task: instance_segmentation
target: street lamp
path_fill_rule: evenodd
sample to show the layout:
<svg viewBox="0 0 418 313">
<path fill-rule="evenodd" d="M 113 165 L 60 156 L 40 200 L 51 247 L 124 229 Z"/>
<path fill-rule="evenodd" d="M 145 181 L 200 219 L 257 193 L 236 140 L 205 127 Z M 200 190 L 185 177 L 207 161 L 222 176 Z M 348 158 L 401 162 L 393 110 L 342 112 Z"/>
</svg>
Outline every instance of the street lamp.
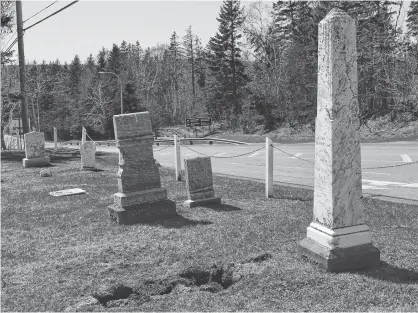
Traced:
<svg viewBox="0 0 418 313">
<path fill-rule="evenodd" d="M 118 81 L 120 85 L 120 102 L 121 110 L 121 114 L 123 114 L 123 94 L 122 85 L 120 77 L 116 74 L 112 72 L 104 72 L 100 71 L 99 74 L 110 74 L 115 75 L 118 79 Z"/>
</svg>

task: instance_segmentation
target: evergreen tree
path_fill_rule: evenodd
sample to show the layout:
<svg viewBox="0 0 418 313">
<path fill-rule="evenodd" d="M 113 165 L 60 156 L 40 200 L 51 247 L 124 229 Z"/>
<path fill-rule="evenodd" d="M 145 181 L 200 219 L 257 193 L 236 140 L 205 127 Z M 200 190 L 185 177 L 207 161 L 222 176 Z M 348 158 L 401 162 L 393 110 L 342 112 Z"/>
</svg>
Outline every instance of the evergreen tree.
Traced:
<svg viewBox="0 0 418 313">
<path fill-rule="evenodd" d="M 215 103 L 219 103 L 218 112 L 224 108 L 228 108 L 231 113 L 235 116 L 239 115 L 242 111 L 242 104 L 244 93 L 244 88 L 247 84 L 248 80 L 241 58 L 240 40 L 242 36 L 241 29 L 244 19 L 243 11 L 240 7 L 240 1 L 236 0 L 224 0 L 218 17 L 219 26 L 217 34 L 210 39 L 208 46 L 209 51 L 208 56 L 209 66 L 212 76 L 217 83 L 211 85 L 217 89 L 214 94 Z M 220 89 L 221 85 L 225 87 Z"/>
<path fill-rule="evenodd" d="M 186 35 L 183 38 L 183 44 L 185 48 L 185 54 L 188 62 L 190 66 L 191 75 L 192 95 L 192 110 L 194 110 L 196 105 L 196 98 L 195 77 L 195 71 L 196 47 L 194 46 L 195 42 L 195 36 L 193 35 L 191 26 L 190 25 L 186 31 Z"/>
<path fill-rule="evenodd" d="M 416 1 L 411 1 L 410 4 L 407 14 L 407 20 L 408 34 L 411 36 L 415 37 L 416 40 L 418 40 L 418 2 Z"/>
</svg>

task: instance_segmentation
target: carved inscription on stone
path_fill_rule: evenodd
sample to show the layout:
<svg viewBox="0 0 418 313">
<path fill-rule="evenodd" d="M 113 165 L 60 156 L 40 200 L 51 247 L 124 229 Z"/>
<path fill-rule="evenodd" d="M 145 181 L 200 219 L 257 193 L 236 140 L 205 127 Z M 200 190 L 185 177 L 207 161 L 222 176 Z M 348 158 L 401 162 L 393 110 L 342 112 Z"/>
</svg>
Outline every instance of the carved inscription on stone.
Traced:
<svg viewBox="0 0 418 313">
<path fill-rule="evenodd" d="M 96 146 L 95 142 L 87 141 L 83 143 L 80 150 L 81 152 L 82 168 L 95 168 L 96 166 L 95 156 L 96 150 Z"/>
<path fill-rule="evenodd" d="M 31 132 L 24 135 L 25 145 L 25 150 L 26 158 L 29 159 L 40 158 L 44 158 L 45 156 L 45 144 L 44 133 L 42 132 Z"/>
<path fill-rule="evenodd" d="M 213 181 L 212 174 L 211 161 L 210 157 L 199 157 L 192 159 L 185 159 L 185 167 L 186 185 L 188 192 L 188 196 L 189 200 L 193 200 L 209 198 L 215 196 L 213 188 Z"/>
</svg>

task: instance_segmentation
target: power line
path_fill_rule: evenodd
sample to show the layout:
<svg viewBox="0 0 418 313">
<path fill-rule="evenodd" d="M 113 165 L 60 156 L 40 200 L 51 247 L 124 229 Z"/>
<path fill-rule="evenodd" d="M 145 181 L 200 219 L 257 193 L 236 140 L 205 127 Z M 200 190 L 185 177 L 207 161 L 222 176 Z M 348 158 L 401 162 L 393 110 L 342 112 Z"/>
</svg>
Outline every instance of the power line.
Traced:
<svg viewBox="0 0 418 313">
<path fill-rule="evenodd" d="M 17 31 L 15 30 L 6 44 L 3 45 L 6 46 L 7 46 L 13 38 Z"/>
<path fill-rule="evenodd" d="M 39 11 L 33 15 L 28 18 L 24 21 L 22 22 L 24 23 L 35 16 L 42 12 L 57 2 L 59 1 L 57 0 L 55 1 L 54 2 L 43 9 Z"/>
<path fill-rule="evenodd" d="M 10 45 L 4 52 L 4 53 L 8 53 L 15 44 L 17 43 L 18 39 L 19 38 L 15 38 L 15 39 Z"/>
<path fill-rule="evenodd" d="M 48 16 L 41 20 L 24 29 L 24 31 L 25 31 L 40 23 L 45 20 L 60 12 L 76 3 L 80 1 L 78 0 L 72 2 L 71 3 L 57 11 Z"/>
</svg>

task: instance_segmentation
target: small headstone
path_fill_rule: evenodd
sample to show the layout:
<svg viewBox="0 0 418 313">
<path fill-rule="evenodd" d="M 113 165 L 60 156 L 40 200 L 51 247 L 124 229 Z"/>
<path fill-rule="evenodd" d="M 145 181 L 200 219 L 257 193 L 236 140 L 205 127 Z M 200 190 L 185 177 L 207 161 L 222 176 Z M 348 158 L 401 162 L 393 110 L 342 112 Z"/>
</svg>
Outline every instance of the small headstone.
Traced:
<svg viewBox="0 0 418 313">
<path fill-rule="evenodd" d="M 31 132 L 24 135 L 25 147 L 25 152 L 26 158 L 23 159 L 23 164 L 24 168 L 29 167 L 46 166 L 50 165 L 50 159 L 46 156 L 45 151 L 45 141 L 43 132 Z"/>
<path fill-rule="evenodd" d="M 50 192 L 49 194 L 53 196 L 64 196 L 73 195 L 82 194 L 86 193 L 86 191 L 80 188 L 71 188 L 73 189 L 68 189 L 56 191 Z"/>
<path fill-rule="evenodd" d="M 109 207 L 110 218 L 121 224 L 130 224 L 167 218 L 177 215 L 175 202 L 167 199 L 167 189 L 161 188 L 160 173 L 153 156 L 153 137 L 152 126 L 149 112 L 142 112 L 140 113 L 123 114 L 113 116 L 114 129 L 116 144 L 119 150 L 118 192 L 114 196 L 114 204 Z"/>
<path fill-rule="evenodd" d="M 359 134 L 360 130 L 358 95 L 357 59 L 356 44 L 356 22 L 342 10 L 335 8 L 319 23 L 318 50 L 318 99 L 315 135 L 315 173 L 313 221 L 307 229 L 307 237 L 300 242 L 299 249 L 301 255 L 321 264 L 329 271 L 337 271 L 354 270 L 372 266 L 377 266 L 380 262 L 380 251 L 372 244 L 369 228 L 365 223 L 362 199 L 361 163 Z"/>
<path fill-rule="evenodd" d="M 216 204 L 221 204 L 221 197 L 215 197 L 215 193 L 213 187 L 213 183 L 211 161 L 210 157 L 198 157 L 191 159 L 184 159 L 185 167 L 186 187 L 188 194 L 188 199 L 184 204 L 190 208 L 198 206 Z"/>
<path fill-rule="evenodd" d="M 41 170 L 40 175 L 42 177 L 48 177 L 52 176 L 52 172 L 51 169 L 43 169 L 45 170 Z"/>
<path fill-rule="evenodd" d="M 95 169 L 96 167 L 95 155 L 96 151 L 96 146 L 95 142 L 89 141 L 85 141 L 80 147 L 81 161 L 82 165 L 81 169 Z"/>
</svg>

